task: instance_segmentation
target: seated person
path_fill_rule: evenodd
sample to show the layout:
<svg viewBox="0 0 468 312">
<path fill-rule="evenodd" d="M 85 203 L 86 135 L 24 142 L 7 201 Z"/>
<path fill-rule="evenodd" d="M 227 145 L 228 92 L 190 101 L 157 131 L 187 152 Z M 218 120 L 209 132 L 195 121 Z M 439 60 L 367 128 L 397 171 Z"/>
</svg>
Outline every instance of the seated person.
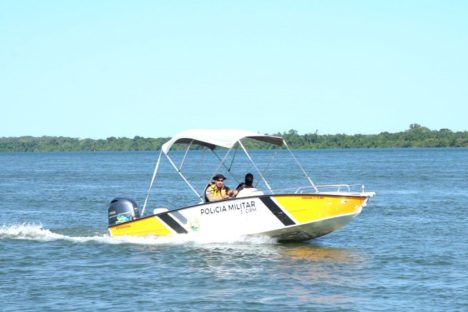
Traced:
<svg viewBox="0 0 468 312">
<path fill-rule="evenodd" d="M 244 182 L 239 184 L 236 189 L 238 190 L 236 191 L 240 191 L 245 188 L 254 188 L 253 183 L 253 175 L 251 173 L 247 173 L 245 176 L 245 178 Z"/>
<path fill-rule="evenodd" d="M 263 195 L 264 193 L 253 186 L 253 176 L 250 172 L 245 175 L 245 181 L 238 186 L 237 189 L 238 192 L 237 197 L 246 197 L 250 196 Z"/>
<path fill-rule="evenodd" d="M 205 192 L 205 199 L 207 202 L 211 202 L 218 201 L 237 195 L 237 190 L 231 190 L 227 187 L 224 185 L 224 181 L 226 178 L 221 174 L 216 174 L 213 178 L 211 183 L 206 187 Z"/>
</svg>

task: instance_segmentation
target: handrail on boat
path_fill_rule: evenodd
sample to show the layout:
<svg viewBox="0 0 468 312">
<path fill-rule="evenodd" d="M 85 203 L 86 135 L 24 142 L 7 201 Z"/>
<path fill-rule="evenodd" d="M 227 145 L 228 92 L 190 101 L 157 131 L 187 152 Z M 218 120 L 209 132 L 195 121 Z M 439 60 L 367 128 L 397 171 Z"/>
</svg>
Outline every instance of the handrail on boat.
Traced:
<svg viewBox="0 0 468 312">
<path fill-rule="evenodd" d="M 365 186 L 360 184 L 331 184 L 329 185 L 316 185 L 316 188 L 310 187 L 312 186 L 297 187 L 294 192 L 296 194 L 302 194 L 308 191 L 309 189 L 313 193 L 321 192 L 325 189 L 333 189 L 334 192 L 352 192 L 353 186 L 355 190 L 359 187 L 360 188 L 360 192 L 364 193 L 365 191 Z"/>
<path fill-rule="evenodd" d="M 349 192 L 351 191 L 351 185 L 347 184 L 332 184 L 330 185 L 320 185 L 317 187 L 322 188 L 336 188 L 339 193 L 343 187 L 344 188 Z"/>
<path fill-rule="evenodd" d="M 341 192 L 343 188 L 348 192 L 351 192 L 351 185 L 347 184 L 334 184 L 330 185 L 316 185 L 316 188 L 320 193 L 321 189 L 332 189 L 330 188 L 336 189 L 333 191 L 340 192 Z M 295 192 L 297 194 L 301 194 L 308 190 L 314 190 L 315 192 L 315 189 L 309 186 L 305 186 L 307 187 L 298 187 Z"/>
<path fill-rule="evenodd" d="M 332 185 L 325 185 L 305 186 L 286 188 L 274 189 L 270 191 L 268 190 L 264 193 L 269 193 L 273 194 L 284 193 L 303 194 L 308 193 L 308 194 L 313 193 L 319 193 L 323 191 L 323 189 L 329 189 L 333 188 L 332 192 L 352 192 L 352 186 L 358 186 L 362 187 L 362 191 L 364 190 L 362 185 L 358 184 L 353 185 L 347 184 L 334 184 Z"/>
</svg>

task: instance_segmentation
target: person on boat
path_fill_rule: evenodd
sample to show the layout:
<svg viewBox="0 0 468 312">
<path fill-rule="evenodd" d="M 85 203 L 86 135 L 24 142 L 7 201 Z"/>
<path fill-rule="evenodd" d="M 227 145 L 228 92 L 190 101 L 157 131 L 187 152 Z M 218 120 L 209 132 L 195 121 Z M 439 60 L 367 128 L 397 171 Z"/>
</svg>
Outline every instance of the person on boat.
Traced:
<svg viewBox="0 0 468 312">
<path fill-rule="evenodd" d="M 253 174 L 249 173 L 248 172 L 245 176 L 244 182 L 239 184 L 236 189 L 239 192 L 245 188 L 254 188 L 253 183 L 253 178 L 254 180 Z"/>
<path fill-rule="evenodd" d="M 221 200 L 226 199 L 230 197 L 234 197 L 237 193 L 237 190 L 232 190 L 228 187 L 224 185 L 225 176 L 221 174 L 216 174 L 213 178 L 211 183 L 206 187 L 205 192 L 205 200 L 208 202 L 212 202 Z"/>
<path fill-rule="evenodd" d="M 245 179 L 243 183 L 240 183 L 236 189 L 238 193 L 237 193 L 236 197 L 240 198 L 245 197 L 263 195 L 264 193 L 253 186 L 253 182 L 254 178 L 252 174 L 248 172 L 245 176 Z"/>
</svg>

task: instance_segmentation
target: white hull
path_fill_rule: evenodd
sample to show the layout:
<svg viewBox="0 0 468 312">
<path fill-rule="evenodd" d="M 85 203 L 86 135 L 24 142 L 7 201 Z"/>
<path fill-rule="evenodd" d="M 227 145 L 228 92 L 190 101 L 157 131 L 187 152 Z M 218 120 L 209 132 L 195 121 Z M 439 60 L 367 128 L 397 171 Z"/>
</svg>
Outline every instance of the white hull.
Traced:
<svg viewBox="0 0 468 312">
<path fill-rule="evenodd" d="M 151 216 L 109 227 L 110 235 L 155 235 L 162 236 L 191 233 L 234 235 L 264 235 L 284 240 L 293 240 L 298 241 L 307 240 L 321 236 L 336 230 L 346 224 L 354 217 L 360 213 L 368 198 L 365 194 L 345 195 L 334 195 L 318 194 L 316 195 L 268 195 L 239 198 L 217 202 L 203 204 L 155 214 Z"/>
</svg>

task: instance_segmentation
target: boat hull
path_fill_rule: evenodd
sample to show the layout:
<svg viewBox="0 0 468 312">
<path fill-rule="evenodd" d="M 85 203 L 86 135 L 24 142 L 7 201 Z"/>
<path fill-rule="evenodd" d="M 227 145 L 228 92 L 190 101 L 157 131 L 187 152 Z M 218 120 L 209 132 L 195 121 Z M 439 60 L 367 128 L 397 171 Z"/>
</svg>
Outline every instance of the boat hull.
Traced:
<svg viewBox="0 0 468 312">
<path fill-rule="evenodd" d="M 264 235 L 287 241 L 304 241 L 319 237 L 334 231 L 348 223 L 361 212 L 371 194 L 363 193 L 347 193 L 333 194 L 318 193 L 314 194 L 294 194 L 264 195 L 241 198 L 237 198 L 211 203 L 206 203 L 158 213 L 139 219 L 115 225 L 109 227 L 109 233 L 113 236 L 145 236 L 149 235 L 164 236 L 177 234 L 198 233 L 233 235 Z"/>
</svg>

